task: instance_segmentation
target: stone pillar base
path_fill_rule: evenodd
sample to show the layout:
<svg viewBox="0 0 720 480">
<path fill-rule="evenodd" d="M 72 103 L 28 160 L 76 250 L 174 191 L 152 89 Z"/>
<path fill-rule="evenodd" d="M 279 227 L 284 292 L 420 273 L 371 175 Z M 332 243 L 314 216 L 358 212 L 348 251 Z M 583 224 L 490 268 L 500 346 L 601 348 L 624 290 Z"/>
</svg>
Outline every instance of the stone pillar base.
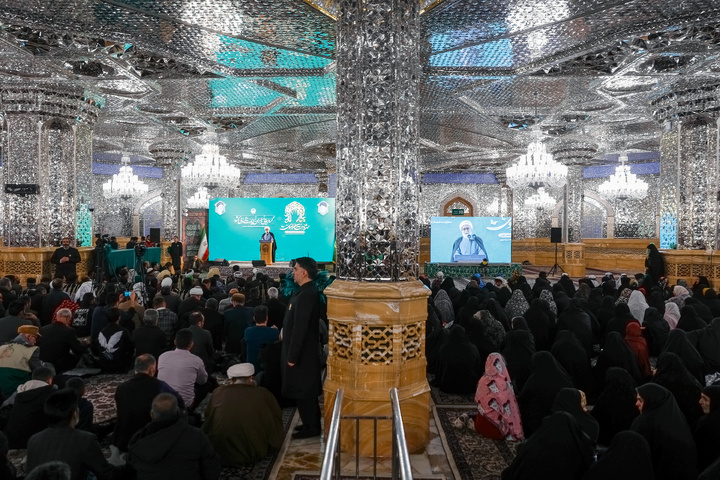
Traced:
<svg viewBox="0 0 720 480">
<path fill-rule="evenodd" d="M 409 452 L 415 451 L 427 445 L 429 438 L 429 418 L 430 390 L 426 377 L 425 340 L 425 323 L 427 316 L 427 297 L 430 293 L 421 282 L 373 283 L 337 280 L 324 291 L 328 298 L 329 338 L 329 350 L 327 376 L 324 387 L 325 397 L 325 429 L 329 428 L 336 391 L 340 388 L 344 389 L 343 416 L 391 416 L 389 389 L 395 386 L 398 390 Z M 378 422 L 377 449 L 378 456 L 390 456 L 392 445 L 392 425 L 390 420 L 382 420 Z M 361 420 L 359 432 L 359 451 L 361 456 L 372 456 L 374 448 L 372 420 Z M 356 433 L 354 420 L 342 420 L 340 440 L 342 451 L 356 453 Z"/>
</svg>

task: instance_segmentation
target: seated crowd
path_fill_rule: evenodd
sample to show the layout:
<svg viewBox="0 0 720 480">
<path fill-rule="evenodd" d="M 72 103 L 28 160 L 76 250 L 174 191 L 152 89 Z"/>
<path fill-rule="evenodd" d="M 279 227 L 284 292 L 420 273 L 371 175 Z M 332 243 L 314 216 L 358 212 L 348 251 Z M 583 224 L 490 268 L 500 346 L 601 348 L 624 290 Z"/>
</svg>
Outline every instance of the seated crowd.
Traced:
<svg viewBox="0 0 720 480">
<path fill-rule="evenodd" d="M 625 479 L 688 480 L 720 478 L 720 300 L 706 278 L 701 276 L 691 289 L 682 281 L 672 287 L 643 275 L 614 277 L 610 272 L 599 282 L 592 276 L 575 283 L 565 274 L 553 285 L 543 271 L 531 286 L 521 274 L 506 281 L 500 277 L 487 284 L 476 274 L 461 291 L 452 279 L 439 272 L 435 279 L 421 278 L 432 293 L 428 306 L 426 355 L 435 386 L 446 393 L 474 394 L 479 410 L 474 419 L 459 417 L 455 423 L 458 428 L 469 426 L 485 437 L 521 441 L 515 458 L 502 475 L 503 480 L 542 478 L 565 479 Z"/>
<path fill-rule="evenodd" d="M 148 265 L 143 280 L 123 266 L 99 285 L 85 276 L 78 282 L 75 276 L 32 282 L 24 290 L 12 276 L 0 280 L 0 339 L 0 478 L 15 478 L 15 468 L 7 458 L 8 449 L 25 449 L 27 478 L 40 478 L 60 472 L 59 478 L 86 479 L 90 472 L 99 479 L 132 478 L 147 479 L 218 478 L 221 466 L 252 465 L 280 447 L 284 437 L 281 407 L 293 404 L 282 396 L 280 336 L 289 299 L 282 296 L 285 274 L 277 282 L 255 269 L 247 278 L 235 266 L 229 278 L 221 278 L 219 269 L 211 267 L 206 280 L 191 272 L 189 276 L 163 274 L 171 268 Z M 93 423 L 94 405 L 85 398 L 85 381 L 79 376 L 102 372 L 126 377 L 114 393 L 117 419 L 101 426 Z M 111 458 L 104 457 L 98 439 L 111 432 Z M 227 374 L 228 383 L 220 387 L 215 373 Z M 202 413 L 196 409 L 213 392 Z"/>
</svg>

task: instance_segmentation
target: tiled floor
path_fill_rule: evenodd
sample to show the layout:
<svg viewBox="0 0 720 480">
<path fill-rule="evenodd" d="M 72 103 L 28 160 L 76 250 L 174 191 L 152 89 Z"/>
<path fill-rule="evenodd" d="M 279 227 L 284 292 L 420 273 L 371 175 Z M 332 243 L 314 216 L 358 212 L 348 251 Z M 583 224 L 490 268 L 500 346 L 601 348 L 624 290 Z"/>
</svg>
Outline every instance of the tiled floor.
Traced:
<svg viewBox="0 0 720 480">
<path fill-rule="evenodd" d="M 296 440 L 290 440 L 284 455 L 278 462 L 271 478 L 275 480 L 291 480 L 294 473 L 299 472 L 320 472 L 325 448 L 325 436 L 310 439 Z M 453 480 L 452 472 L 434 419 L 430 418 L 430 443 L 419 452 L 411 452 L 410 459 L 414 477 L 446 479 Z M 341 471 L 343 475 L 355 476 L 356 462 L 355 457 L 349 453 L 341 455 Z M 391 458 L 383 458 L 378 460 L 377 471 L 378 476 L 389 477 L 391 473 Z M 364 476 L 373 476 L 373 461 L 369 458 L 361 458 L 359 464 L 359 475 Z M 298 422 L 296 417 L 292 426 Z"/>
</svg>

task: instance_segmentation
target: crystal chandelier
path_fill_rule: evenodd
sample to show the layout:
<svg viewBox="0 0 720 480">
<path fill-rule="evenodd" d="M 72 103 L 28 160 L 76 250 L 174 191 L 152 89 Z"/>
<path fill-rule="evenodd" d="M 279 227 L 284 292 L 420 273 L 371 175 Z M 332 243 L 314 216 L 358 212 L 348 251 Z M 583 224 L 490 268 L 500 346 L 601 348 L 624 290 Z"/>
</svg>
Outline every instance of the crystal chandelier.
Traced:
<svg viewBox="0 0 720 480">
<path fill-rule="evenodd" d="M 194 162 L 182 167 L 181 174 L 183 182 L 190 184 L 201 185 L 208 187 L 216 187 L 222 185 L 234 185 L 239 182 L 241 174 L 240 169 L 228 163 L 227 158 L 219 153 L 219 149 L 218 145 L 212 144 L 205 144 L 202 149 L 202 153 L 196 156 Z"/>
<path fill-rule="evenodd" d="M 562 186 L 566 183 L 568 170 L 566 166 L 554 160 L 551 154 L 547 152 L 546 146 L 538 138 L 528 146 L 527 154 L 520 157 L 517 162 L 506 169 L 507 184 L 514 189 L 529 187 L 538 188 L 536 187 L 547 186 L 555 188 Z"/>
<path fill-rule="evenodd" d="M 599 186 L 599 191 L 602 195 L 610 200 L 618 199 L 623 200 L 628 198 L 635 199 L 642 199 L 646 197 L 648 190 L 648 185 L 645 181 L 639 180 L 635 174 L 631 173 L 630 168 L 626 163 L 628 156 L 624 152 L 619 158 L 620 164 L 616 168 L 614 174 L 610 176 L 608 180 Z"/>
<path fill-rule="evenodd" d="M 113 175 L 112 178 L 103 184 L 103 192 L 105 197 L 109 199 L 114 199 L 119 198 L 124 200 L 147 193 L 149 189 L 147 184 L 139 180 L 138 176 L 133 174 L 132 167 L 129 166 L 129 156 L 123 156 L 119 173 Z"/>
<path fill-rule="evenodd" d="M 527 198 L 524 203 L 526 207 L 542 209 L 545 209 L 553 207 L 556 205 L 556 200 L 549 195 L 545 190 L 544 187 L 540 187 L 535 194 Z"/>
<path fill-rule="evenodd" d="M 194 194 L 194 195 L 187 200 L 187 204 L 188 208 L 197 209 L 208 209 L 209 207 L 210 196 L 206 187 L 199 187 L 199 188 Z"/>
</svg>

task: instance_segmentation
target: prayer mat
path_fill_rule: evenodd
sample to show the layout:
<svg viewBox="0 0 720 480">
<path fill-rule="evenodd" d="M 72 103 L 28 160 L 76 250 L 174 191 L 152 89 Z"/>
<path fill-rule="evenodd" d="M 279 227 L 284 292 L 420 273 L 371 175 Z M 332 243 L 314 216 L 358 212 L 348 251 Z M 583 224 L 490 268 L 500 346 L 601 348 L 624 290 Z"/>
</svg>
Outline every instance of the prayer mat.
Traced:
<svg viewBox="0 0 720 480">
<path fill-rule="evenodd" d="M 437 426 L 454 475 L 456 480 L 499 480 L 504 469 L 513 461 L 520 443 L 514 442 L 493 440 L 479 435 L 474 428 L 469 428 L 465 425 L 461 428 L 455 428 L 453 424 L 462 414 L 466 414 L 470 417 L 477 414 L 477 408 L 472 409 L 459 407 L 453 408 L 433 408 Z"/>
<path fill-rule="evenodd" d="M 434 376 L 429 374 L 428 377 L 428 382 L 431 387 L 431 396 L 433 401 L 436 406 L 463 406 L 476 405 L 474 398 L 474 394 L 450 394 L 443 392 L 432 384 L 432 380 Z"/>
</svg>

